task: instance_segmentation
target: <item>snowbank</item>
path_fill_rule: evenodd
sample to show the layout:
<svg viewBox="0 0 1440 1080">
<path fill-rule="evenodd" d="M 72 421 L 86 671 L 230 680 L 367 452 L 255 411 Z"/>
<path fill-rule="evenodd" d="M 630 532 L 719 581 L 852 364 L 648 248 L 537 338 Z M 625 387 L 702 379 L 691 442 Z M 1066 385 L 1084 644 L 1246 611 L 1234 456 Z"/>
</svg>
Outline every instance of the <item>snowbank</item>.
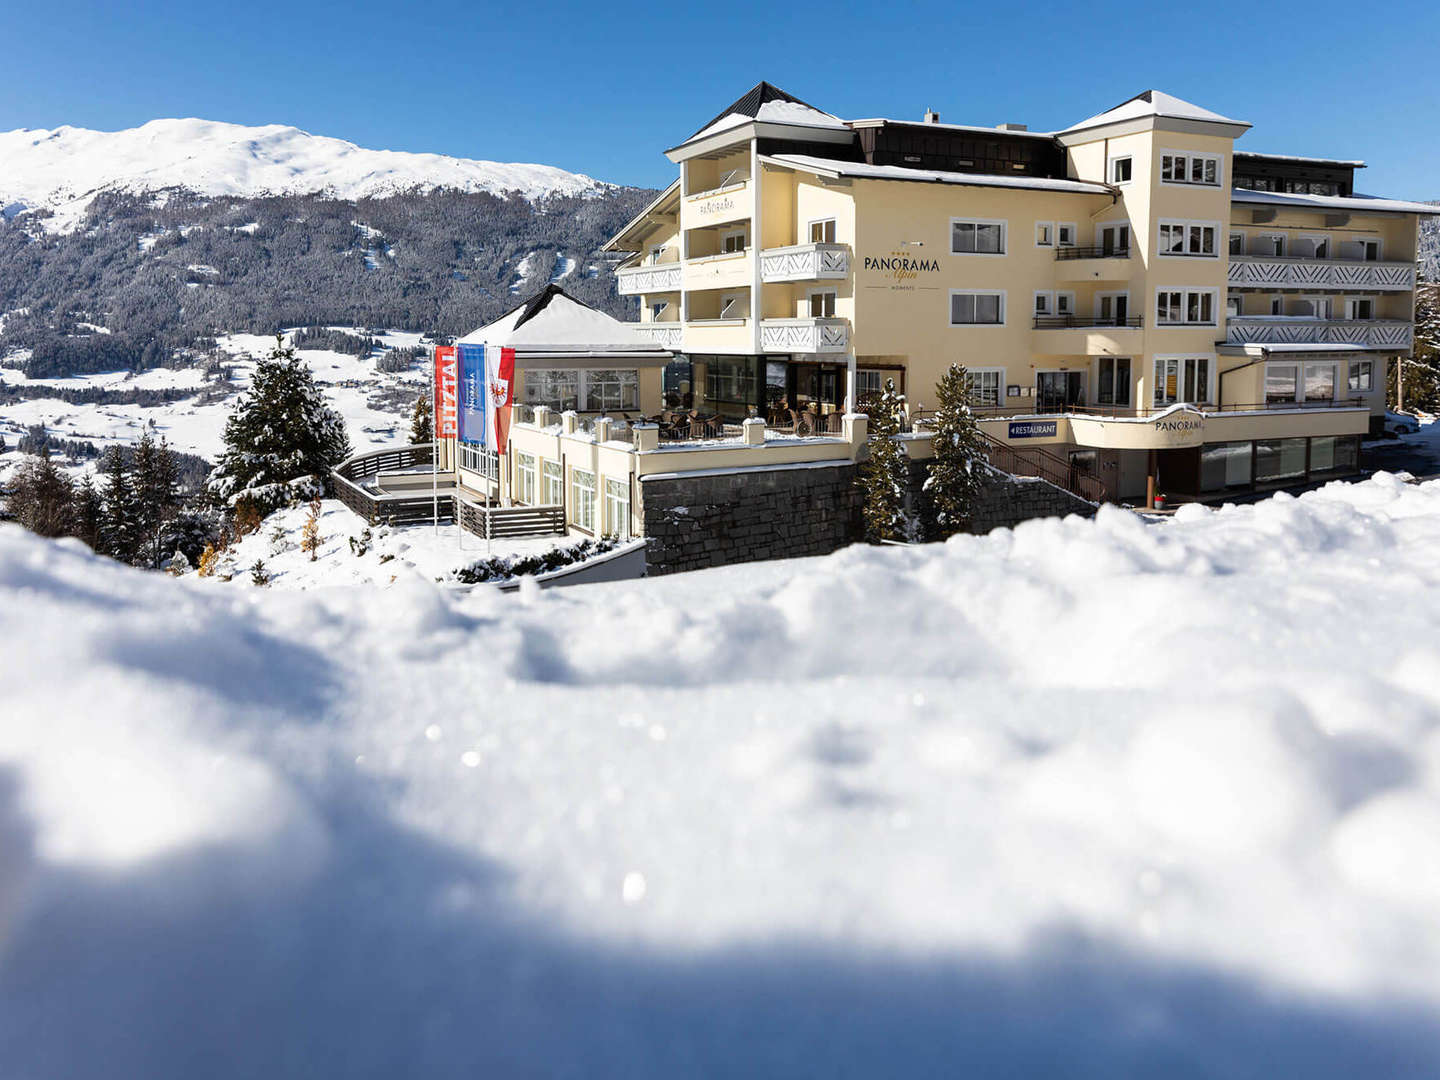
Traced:
<svg viewBox="0 0 1440 1080">
<path fill-rule="evenodd" d="M 0 1063 L 4 1076 L 692 1076 L 697 1075 L 1436 1076 L 1440 1057 L 1440 482 L 1414 488 L 1384 477 L 1217 512 L 1189 508 L 1158 528 L 1117 510 L 923 548 L 850 548 L 831 557 L 568 590 L 448 593 L 427 584 L 307 591 L 211 588 L 125 570 L 0 526 L 0 675 L 8 720 L 0 729 Z"/>
</svg>

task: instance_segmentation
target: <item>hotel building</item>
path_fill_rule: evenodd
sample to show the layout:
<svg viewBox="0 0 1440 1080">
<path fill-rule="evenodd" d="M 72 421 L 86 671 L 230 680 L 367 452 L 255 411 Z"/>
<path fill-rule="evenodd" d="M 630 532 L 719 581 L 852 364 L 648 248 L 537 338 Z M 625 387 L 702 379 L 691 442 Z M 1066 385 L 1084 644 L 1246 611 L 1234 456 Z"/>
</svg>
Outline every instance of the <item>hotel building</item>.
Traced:
<svg viewBox="0 0 1440 1080">
<path fill-rule="evenodd" d="M 763 82 L 666 152 L 680 176 L 606 245 L 622 255 L 618 289 L 640 301 L 640 332 L 675 356 L 635 410 L 649 415 L 665 405 L 809 432 L 839 434 L 841 417 L 892 378 L 921 416 L 942 373 L 953 362 L 966 366 L 983 428 L 997 444 L 1043 448 L 1099 482 L 1110 499 L 1143 498 L 1156 490 L 1197 497 L 1355 473 L 1361 438 L 1383 418 L 1386 363 L 1412 346 L 1418 219 L 1435 207 L 1356 194 L 1357 161 L 1251 153 L 1235 147 L 1251 125 L 1150 90 L 1063 130 L 1041 133 L 1012 123 L 989 127 L 924 120 L 843 120 Z M 522 371 L 522 402 L 564 408 Z"/>
</svg>

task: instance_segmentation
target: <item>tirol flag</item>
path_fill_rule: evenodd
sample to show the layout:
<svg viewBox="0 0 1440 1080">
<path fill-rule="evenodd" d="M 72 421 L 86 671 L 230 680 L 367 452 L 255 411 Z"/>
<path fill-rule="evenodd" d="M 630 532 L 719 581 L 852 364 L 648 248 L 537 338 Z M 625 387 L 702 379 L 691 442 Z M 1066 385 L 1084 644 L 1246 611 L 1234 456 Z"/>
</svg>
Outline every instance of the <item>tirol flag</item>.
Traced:
<svg viewBox="0 0 1440 1080">
<path fill-rule="evenodd" d="M 486 346 L 488 384 L 492 417 L 491 429 L 495 437 L 494 448 L 500 455 L 506 451 L 513 399 L 515 352 L 513 348 Z"/>
<path fill-rule="evenodd" d="M 457 346 L 459 371 L 458 388 L 458 438 L 463 442 L 489 445 L 488 430 L 488 416 L 489 410 L 485 361 L 485 346 L 478 344 L 461 344 Z"/>
<path fill-rule="evenodd" d="M 456 437 L 457 432 L 457 387 L 456 350 L 453 345 L 435 348 L 434 395 L 433 405 L 434 431 L 436 439 Z"/>
</svg>

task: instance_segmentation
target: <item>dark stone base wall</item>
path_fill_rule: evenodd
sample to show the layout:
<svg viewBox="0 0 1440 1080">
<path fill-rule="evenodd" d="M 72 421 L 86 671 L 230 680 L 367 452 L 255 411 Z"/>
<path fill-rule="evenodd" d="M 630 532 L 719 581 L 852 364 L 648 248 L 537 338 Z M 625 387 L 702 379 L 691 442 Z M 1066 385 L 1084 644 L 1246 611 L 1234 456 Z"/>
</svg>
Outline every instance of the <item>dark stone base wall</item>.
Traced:
<svg viewBox="0 0 1440 1080">
<path fill-rule="evenodd" d="M 860 497 L 854 464 L 829 467 L 773 470 L 643 481 L 640 485 L 649 574 L 656 575 L 750 561 L 827 554 L 860 538 Z"/>
<path fill-rule="evenodd" d="M 640 486 L 647 551 L 647 574 L 658 575 L 751 561 L 827 554 L 863 538 L 860 491 L 856 481 L 857 467 L 849 464 L 835 467 L 787 469 L 643 481 Z M 969 532 L 984 534 L 998 527 L 1010 527 L 1032 518 L 1069 515 L 1094 516 L 1096 506 L 1044 481 L 1012 478 L 997 472 L 987 483 Z M 910 462 L 910 511 L 919 515 L 923 539 L 936 538 L 933 512 L 920 492 L 930 464 L 923 460 Z"/>
</svg>

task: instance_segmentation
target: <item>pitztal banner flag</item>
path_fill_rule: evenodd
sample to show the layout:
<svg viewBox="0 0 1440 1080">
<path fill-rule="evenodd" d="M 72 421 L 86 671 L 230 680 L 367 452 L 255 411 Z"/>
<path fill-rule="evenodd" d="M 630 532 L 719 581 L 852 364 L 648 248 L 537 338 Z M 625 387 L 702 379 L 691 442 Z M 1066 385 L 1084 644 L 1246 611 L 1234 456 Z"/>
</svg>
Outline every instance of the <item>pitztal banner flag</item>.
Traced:
<svg viewBox="0 0 1440 1080">
<path fill-rule="evenodd" d="M 495 437 L 494 448 L 500 455 L 506 451 L 513 399 L 515 352 L 514 348 L 502 348 L 487 345 L 486 351 L 488 383 L 492 416 L 491 428 Z"/>
<path fill-rule="evenodd" d="M 433 409 L 435 438 L 451 438 L 456 436 L 457 410 L 457 387 L 456 350 L 454 346 L 435 348 L 434 394 Z"/>
<path fill-rule="evenodd" d="M 485 346 L 478 344 L 461 344 L 457 346 L 459 371 L 458 390 L 458 437 L 463 442 L 480 444 L 488 447 L 488 415 L 490 410 L 485 365 Z"/>
</svg>

